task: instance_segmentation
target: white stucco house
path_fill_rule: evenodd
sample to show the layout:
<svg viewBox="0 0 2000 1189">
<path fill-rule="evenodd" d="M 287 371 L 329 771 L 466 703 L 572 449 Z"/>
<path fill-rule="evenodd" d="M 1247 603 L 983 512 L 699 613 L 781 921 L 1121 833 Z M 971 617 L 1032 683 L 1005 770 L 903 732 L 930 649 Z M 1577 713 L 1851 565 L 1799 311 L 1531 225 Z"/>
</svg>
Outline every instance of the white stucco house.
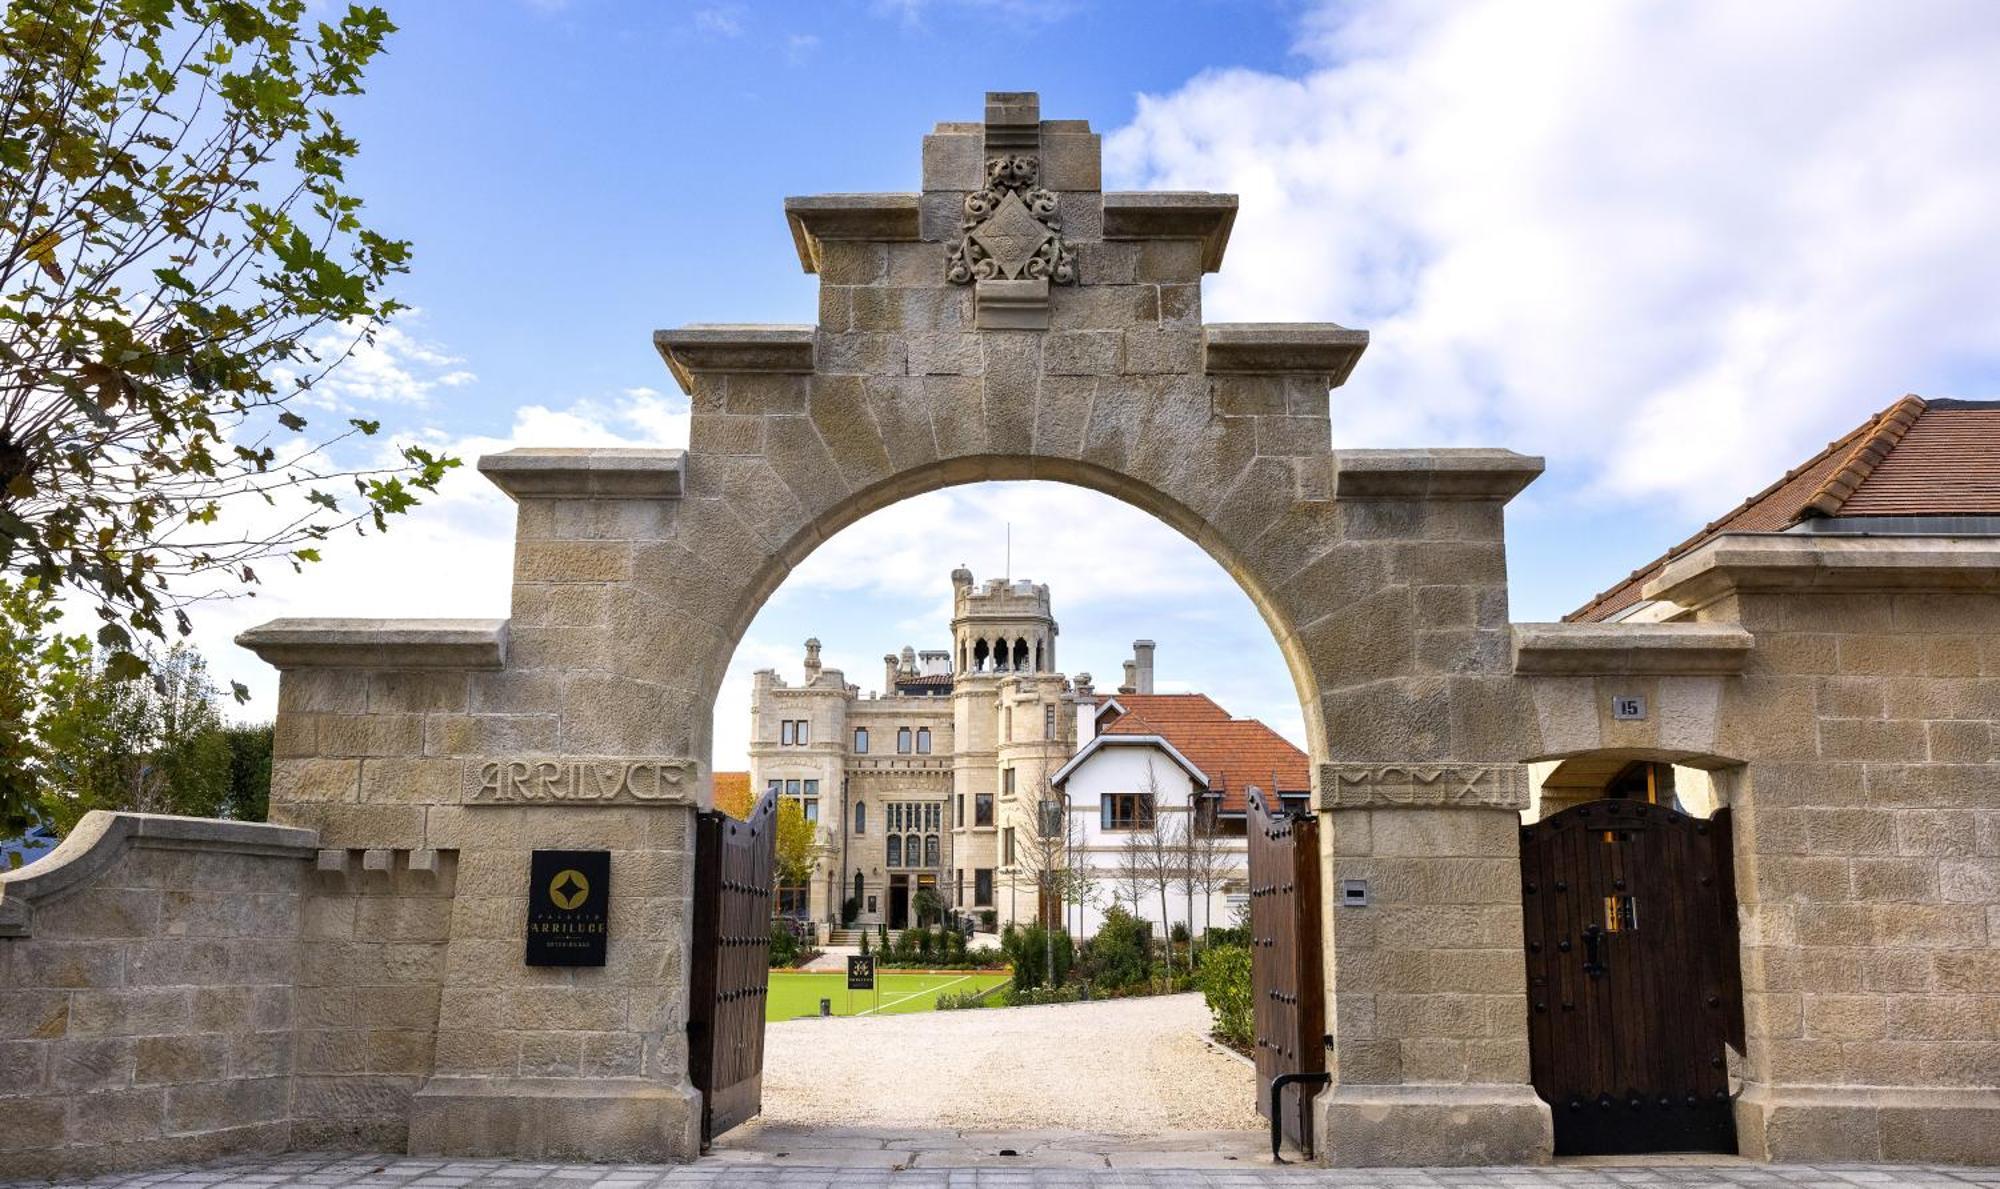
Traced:
<svg viewBox="0 0 2000 1189">
<path fill-rule="evenodd" d="M 1192 911 L 1192 931 L 1230 924 L 1246 893 L 1246 817 L 1250 787 L 1273 792 L 1287 805 L 1302 809 L 1310 799 L 1310 771 L 1306 754 L 1258 719 L 1238 719 L 1205 695 L 1120 692 L 1078 709 L 1077 753 L 1052 776 L 1050 784 L 1066 808 L 1068 863 L 1091 871 L 1093 885 L 1085 899 L 1064 906 L 1071 933 L 1086 937 L 1096 932 L 1109 905 L 1121 903 L 1159 928 L 1188 923 Z M 1215 872 L 1191 900 L 1176 873 L 1163 917 L 1158 890 L 1147 886 L 1135 899 L 1128 850 L 1149 846 L 1157 823 L 1171 865 L 1189 864 Z M 1213 839 L 1208 847 L 1187 845 L 1190 834 Z"/>
</svg>

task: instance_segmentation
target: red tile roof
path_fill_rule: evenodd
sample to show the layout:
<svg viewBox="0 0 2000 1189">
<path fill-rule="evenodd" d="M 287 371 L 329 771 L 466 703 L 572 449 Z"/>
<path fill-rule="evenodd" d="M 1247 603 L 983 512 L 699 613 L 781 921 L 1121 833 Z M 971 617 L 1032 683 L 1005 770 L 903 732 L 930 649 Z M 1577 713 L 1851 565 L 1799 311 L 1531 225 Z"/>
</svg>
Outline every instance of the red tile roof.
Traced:
<svg viewBox="0 0 2000 1189">
<path fill-rule="evenodd" d="M 1156 735 L 1164 739 L 1210 778 L 1209 791 L 1221 794 L 1221 812 L 1238 814 L 1247 810 L 1247 789 L 1253 785 L 1268 792 L 1309 794 L 1312 785 L 1308 755 L 1259 720 L 1232 718 L 1229 712 L 1202 694 L 1170 695 L 1119 694 L 1100 713 L 1099 733 L 1109 735 Z"/>
<path fill-rule="evenodd" d="M 1834 442 L 1772 484 L 1567 616 L 1566 621 L 1604 621 L 1640 601 L 1642 588 L 1672 561 L 1723 533 L 1782 532 L 1810 517 L 1933 516 L 2000 516 L 2000 402 L 1929 400 L 1909 394 Z"/>
</svg>

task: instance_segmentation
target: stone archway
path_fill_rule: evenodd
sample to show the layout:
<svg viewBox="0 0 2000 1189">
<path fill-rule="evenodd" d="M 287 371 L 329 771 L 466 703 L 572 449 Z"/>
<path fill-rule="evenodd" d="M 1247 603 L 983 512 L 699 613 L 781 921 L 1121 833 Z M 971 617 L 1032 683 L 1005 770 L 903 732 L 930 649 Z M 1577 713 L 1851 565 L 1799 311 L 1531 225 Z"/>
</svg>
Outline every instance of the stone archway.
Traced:
<svg viewBox="0 0 2000 1189">
<path fill-rule="evenodd" d="M 1205 547 L 1247 590 L 1281 645 L 1304 708 L 1318 800 L 1347 873 L 1376 881 L 1383 909 L 1422 918 L 1448 906 L 1476 911 L 1483 927 L 1453 932 L 1328 921 L 1334 1089 L 1320 1098 L 1321 1150 L 1352 1164 L 1545 1160 L 1548 1114 L 1526 1086 L 1526 1040 L 1482 1022 L 1522 1010 L 1522 987 L 1505 931 L 1520 921 L 1511 886 L 1485 874 L 1514 851 L 1515 813 L 1526 800 L 1515 730 L 1533 714 L 1511 677 L 1502 506 L 1540 471 L 1541 461 L 1500 450 L 1332 451 L 1329 400 L 1365 347 L 1366 334 L 1327 324 L 1203 324 L 1200 279 L 1219 268 L 1237 203 L 1232 195 L 1102 192 L 1096 135 L 1081 121 L 1041 120 L 1035 95 L 990 94 L 983 124 L 942 124 L 925 140 L 923 193 L 790 199 L 785 207 L 802 264 L 821 281 L 817 326 L 693 326 L 656 335 L 655 344 L 694 405 L 689 450 L 531 449 L 481 459 L 480 469 L 519 503 L 511 619 L 488 625 L 275 624 L 244 638 L 285 671 L 273 820 L 317 827 L 330 846 L 458 852 L 458 878 L 431 1071 L 408 1105 L 410 1146 L 421 1151 L 687 1157 L 695 1151 L 684 1026 L 691 815 L 707 802 L 713 702 L 731 653 L 764 599 L 819 542 L 866 513 L 929 489 L 990 479 L 1054 479 L 1099 490 L 1149 512 Z M 520 964 L 513 912 L 530 850 L 559 845 L 613 851 L 612 956 L 603 970 L 559 973 Z M 1420 999 L 1442 987 L 1477 1004 L 1477 1022 L 1425 1013 Z"/>
</svg>

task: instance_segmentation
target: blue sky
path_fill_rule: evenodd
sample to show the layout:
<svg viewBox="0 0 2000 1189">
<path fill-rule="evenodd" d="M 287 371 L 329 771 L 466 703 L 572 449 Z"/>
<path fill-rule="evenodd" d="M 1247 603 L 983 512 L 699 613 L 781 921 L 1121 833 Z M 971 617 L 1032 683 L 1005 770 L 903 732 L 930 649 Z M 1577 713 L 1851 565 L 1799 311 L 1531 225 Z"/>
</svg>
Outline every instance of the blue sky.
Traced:
<svg viewBox="0 0 2000 1189">
<path fill-rule="evenodd" d="M 686 406 L 648 342 L 652 329 L 697 321 L 810 322 L 814 281 L 800 272 L 780 211 L 786 194 L 916 189 L 919 137 L 937 120 L 977 119 L 986 89 L 1039 89 L 1046 118 L 1086 118 L 1107 137 L 1107 186 L 1232 190 L 1244 204 L 1223 272 L 1204 286 L 1211 320 L 1330 320 L 1371 329 L 1374 344 L 1334 403 L 1336 445 L 1504 445 L 1548 457 L 1550 471 L 1509 509 L 1514 619 L 1555 619 L 1904 392 L 1977 397 L 2000 395 L 2000 6 L 1974 4 L 1520 2 L 1095 4 L 1077 0 L 916 0 L 819 4 L 615 3 L 610 0 L 415 0 L 387 5 L 401 29 L 345 115 L 364 148 L 352 177 L 377 228 L 415 241 L 415 267 L 398 292 L 415 309 L 323 397 L 466 456 L 516 445 L 685 444 Z M 744 679 L 759 664 L 797 665 L 798 641 L 815 633 L 852 679 L 872 687 L 887 647 L 942 642 L 950 567 L 997 573 L 1014 523 L 1013 573 L 1054 584 L 1066 666 L 1112 679 L 1133 635 L 1160 640 L 1162 683 L 1202 690 L 1297 737 L 1298 710 L 1277 652 L 1243 595 L 1195 548 L 1130 510 L 1090 493 L 1011 484 L 939 493 L 878 513 L 815 554 L 764 610 L 739 652 L 718 720 L 717 765 L 740 763 Z M 272 674 L 225 642 L 241 626 L 281 615 L 504 615 L 512 509 L 470 469 L 387 539 L 339 546 L 303 581 L 273 576 L 259 598 L 207 611 L 199 636 L 222 676 L 248 681 L 268 714 Z"/>
</svg>

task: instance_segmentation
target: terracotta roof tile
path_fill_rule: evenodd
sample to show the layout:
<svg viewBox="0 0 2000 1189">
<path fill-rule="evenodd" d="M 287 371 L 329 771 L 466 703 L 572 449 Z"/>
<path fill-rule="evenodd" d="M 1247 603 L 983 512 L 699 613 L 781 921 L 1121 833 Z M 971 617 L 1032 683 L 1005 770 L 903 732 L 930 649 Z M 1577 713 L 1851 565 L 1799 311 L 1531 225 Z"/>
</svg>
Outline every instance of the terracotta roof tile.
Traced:
<svg viewBox="0 0 2000 1189">
<path fill-rule="evenodd" d="M 1927 516 L 2000 515 L 2000 402 L 1934 400 L 1906 395 L 1780 479 L 1564 618 L 1568 621 L 1602 621 L 1639 602 L 1641 588 L 1672 561 L 1725 532 L 1782 532 L 1808 517 Z"/>
<path fill-rule="evenodd" d="M 1953 516 L 2000 515 L 2000 402 L 1933 401 L 1839 508 L 1839 516 Z"/>
<path fill-rule="evenodd" d="M 1222 794 L 1221 811 L 1239 814 L 1247 809 L 1247 788 L 1254 785 L 1269 792 L 1310 793 L 1311 783 L 1308 755 L 1259 720 L 1235 718 L 1205 695 L 1119 695 L 1114 698 L 1125 710 L 1100 727 L 1100 733 L 1119 735 L 1159 735 L 1210 778 L 1210 791 Z"/>
</svg>

